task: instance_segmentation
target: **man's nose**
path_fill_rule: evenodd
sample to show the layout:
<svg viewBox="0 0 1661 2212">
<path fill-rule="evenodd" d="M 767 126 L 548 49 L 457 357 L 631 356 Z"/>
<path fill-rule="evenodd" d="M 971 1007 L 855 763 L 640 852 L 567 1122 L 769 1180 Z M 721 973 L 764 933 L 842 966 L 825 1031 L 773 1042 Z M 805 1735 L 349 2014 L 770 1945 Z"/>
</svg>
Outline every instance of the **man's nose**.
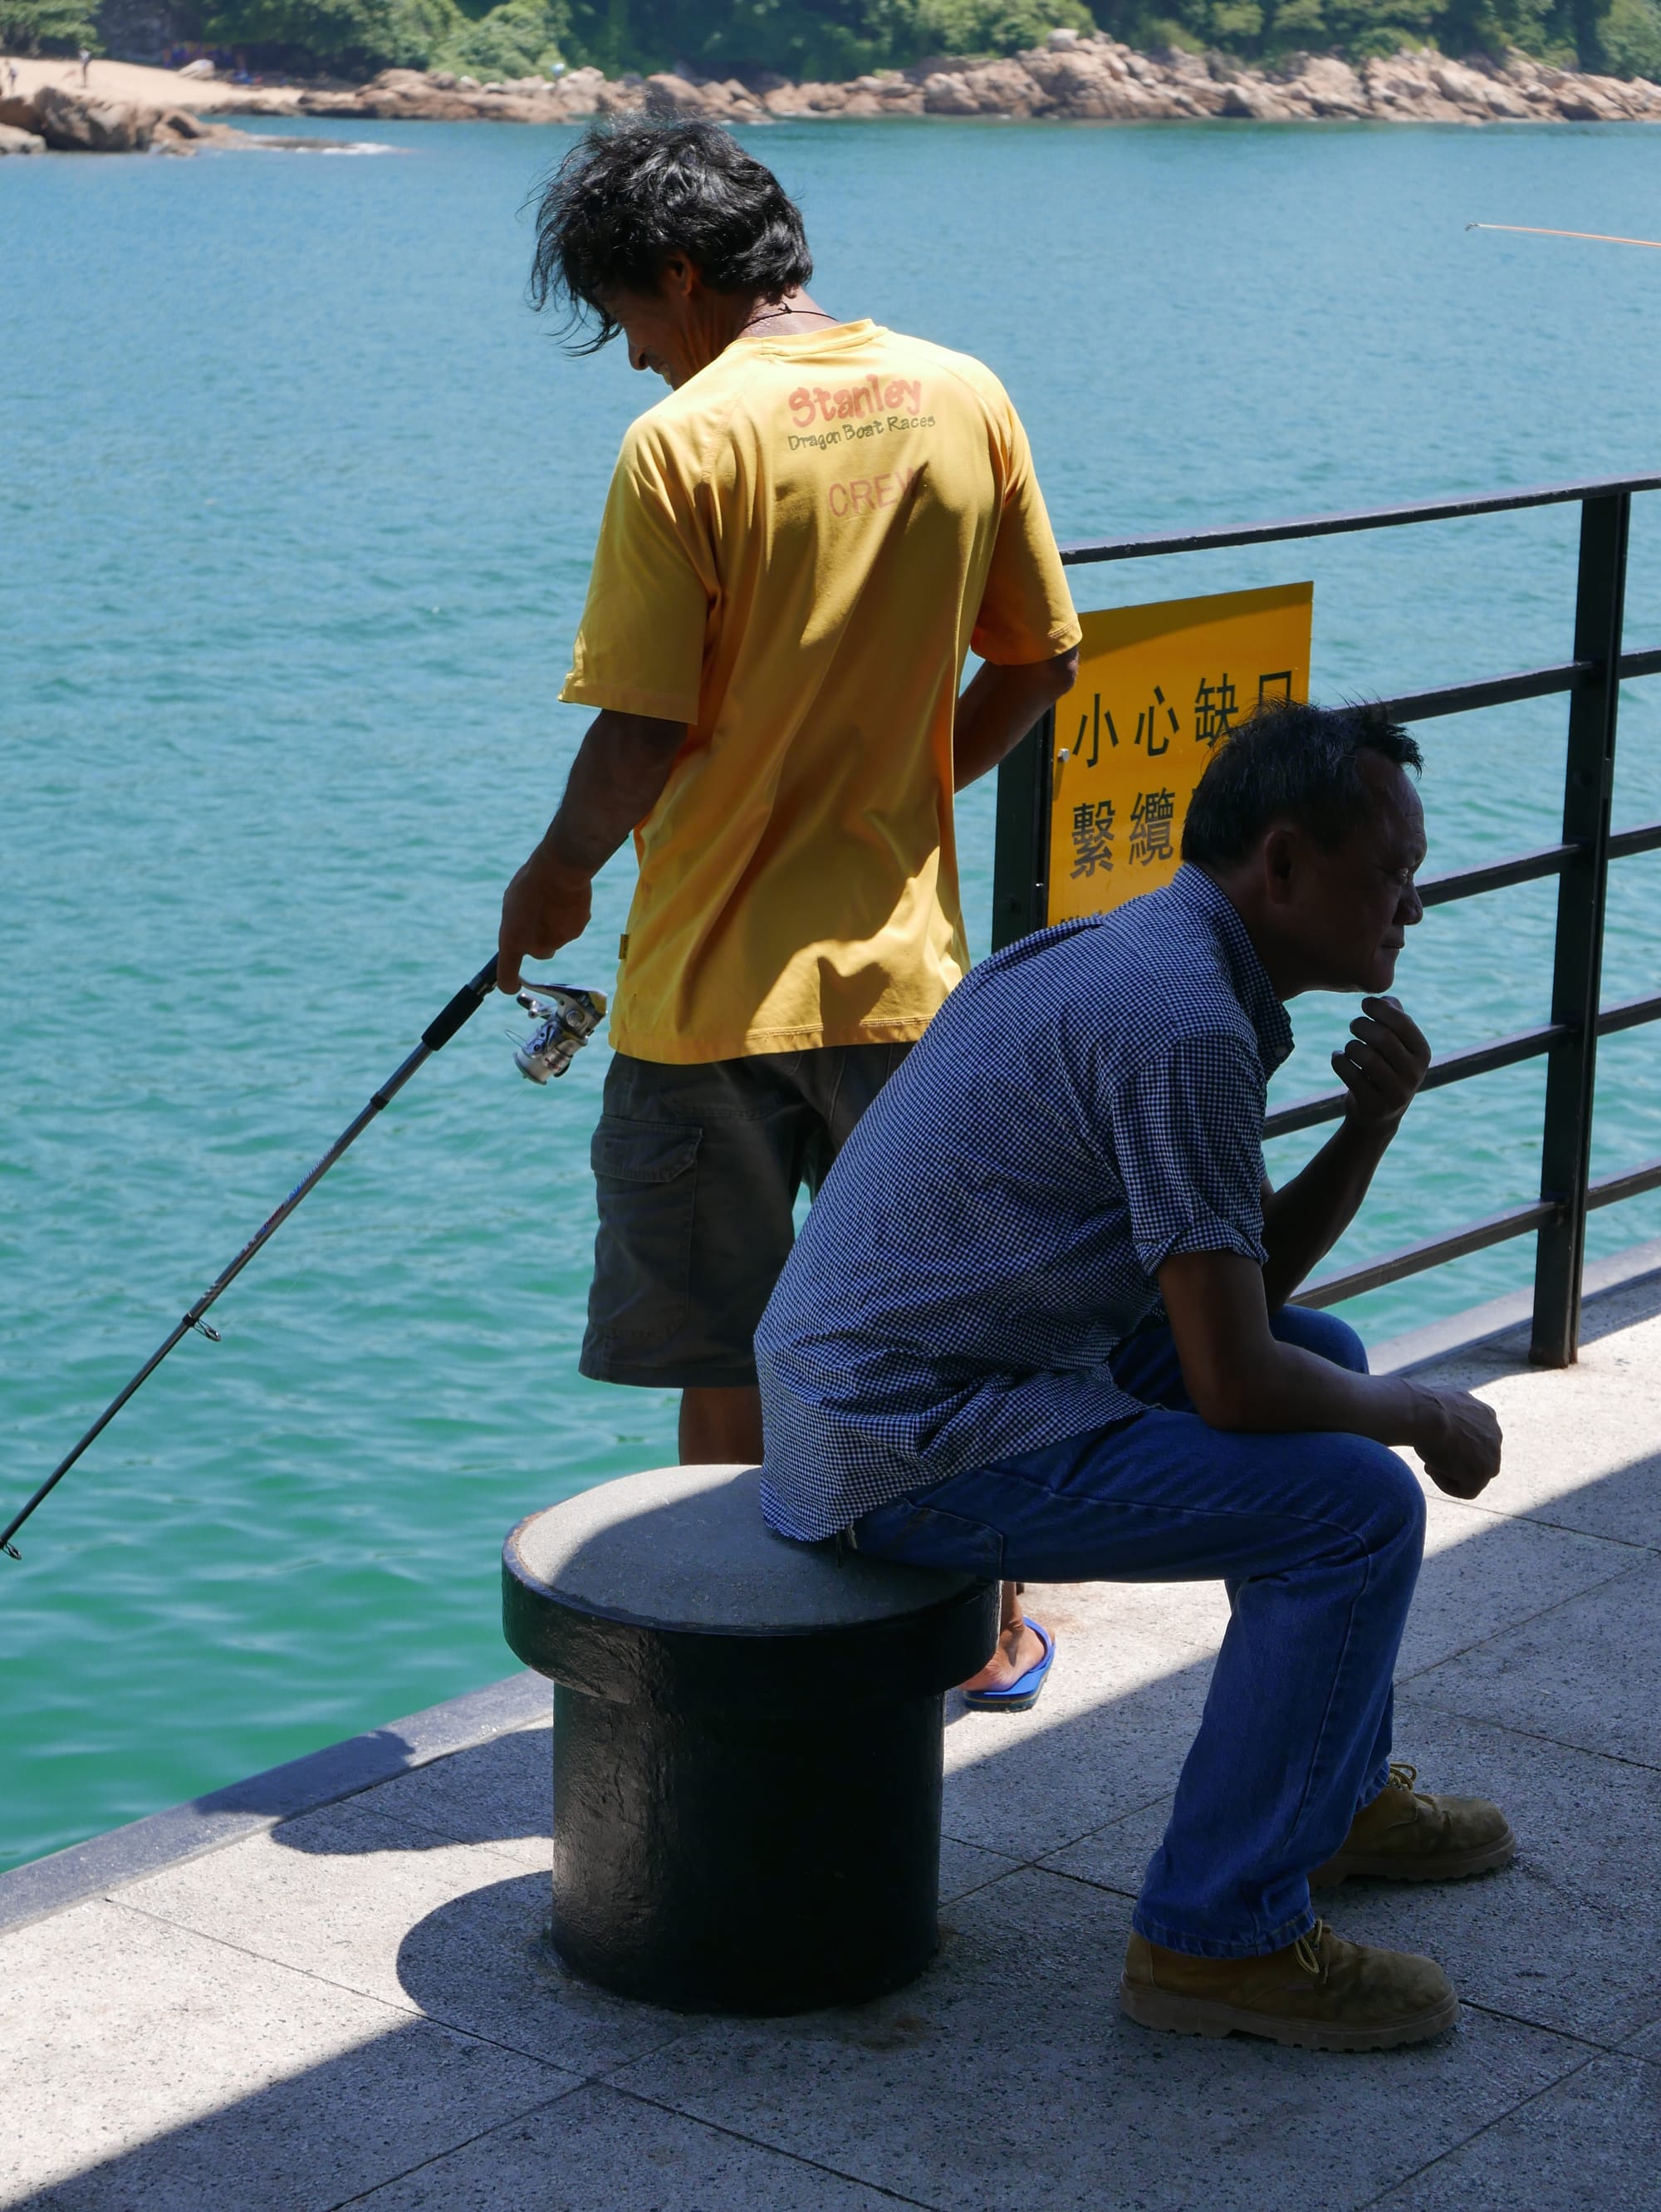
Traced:
<svg viewBox="0 0 1661 2212">
<path fill-rule="evenodd" d="M 632 367 L 638 372 L 646 372 L 651 365 L 643 348 L 638 345 L 630 346 L 629 354 Z"/>
<path fill-rule="evenodd" d="M 1409 884 L 1397 908 L 1398 917 L 1403 927 L 1414 927 L 1422 921 L 1425 910 L 1416 884 Z"/>
</svg>

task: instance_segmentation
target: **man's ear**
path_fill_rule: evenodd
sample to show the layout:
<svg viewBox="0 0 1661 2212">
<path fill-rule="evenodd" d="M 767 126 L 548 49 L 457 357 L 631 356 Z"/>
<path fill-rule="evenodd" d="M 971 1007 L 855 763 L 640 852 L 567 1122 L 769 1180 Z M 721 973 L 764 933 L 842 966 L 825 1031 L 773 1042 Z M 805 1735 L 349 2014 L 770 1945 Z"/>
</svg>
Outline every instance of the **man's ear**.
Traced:
<svg viewBox="0 0 1661 2212">
<path fill-rule="evenodd" d="M 1280 907 L 1292 902 L 1297 861 L 1297 832 L 1288 824 L 1273 826 L 1265 836 L 1260 853 L 1263 886 L 1268 904 Z"/>
<path fill-rule="evenodd" d="M 659 290 L 670 302 L 683 302 L 692 298 L 702 287 L 701 272 L 686 255 L 676 252 L 666 256 L 658 270 Z"/>
</svg>

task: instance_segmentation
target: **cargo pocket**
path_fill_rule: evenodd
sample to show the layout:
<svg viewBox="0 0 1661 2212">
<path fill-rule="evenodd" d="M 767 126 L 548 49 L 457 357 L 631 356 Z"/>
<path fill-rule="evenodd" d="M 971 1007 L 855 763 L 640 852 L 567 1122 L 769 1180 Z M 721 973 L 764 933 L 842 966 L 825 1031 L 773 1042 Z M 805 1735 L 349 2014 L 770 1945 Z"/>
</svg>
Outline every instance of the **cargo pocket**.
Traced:
<svg viewBox="0 0 1661 2212">
<path fill-rule="evenodd" d="M 599 1340 L 638 1350 L 665 1345 L 685 1323 L 688 1305 L 697 1157 L 702 1130 L 696 1124 L 647 1122 L 603 1113 L 591 1139 L 591 1157 L 597 1183 L 599 1224 L 589 1310 L 589 1330 Z"/>
</svg>

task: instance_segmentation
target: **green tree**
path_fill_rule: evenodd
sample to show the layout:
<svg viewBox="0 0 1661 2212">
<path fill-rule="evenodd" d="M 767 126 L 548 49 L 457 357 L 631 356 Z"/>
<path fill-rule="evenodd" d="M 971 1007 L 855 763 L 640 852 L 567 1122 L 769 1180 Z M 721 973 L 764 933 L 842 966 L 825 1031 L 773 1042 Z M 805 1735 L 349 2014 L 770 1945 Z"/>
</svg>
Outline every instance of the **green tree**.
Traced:
<svg viewBox="0 0 1661 2212">
<path fill-rule="evenodd" d="M 562 0 L 506 0 L 475 20 L 462 19 L 433 49 L 431 66 L 475 76 L 482 81 L 521 77 L 545 71 L 551 64 L 565 58 L 570 39 L 570 21 Z"/>
<path fill-rule="evenodd" d="M 78 0 L 0 0 L 0 52 L 31 54 L 74 53 L 84 46 L 94 53 L 103 52 L 91 7 Z"/>
<path fill-rule="evenodd" d="M 1613 0 L 1606 13 L 1596 19 L 1592 36 L 1595 51 L 1590 64 L 1618 76 L 1661 79 L 1661 10 L 1653 0 Z"/>
</svg>

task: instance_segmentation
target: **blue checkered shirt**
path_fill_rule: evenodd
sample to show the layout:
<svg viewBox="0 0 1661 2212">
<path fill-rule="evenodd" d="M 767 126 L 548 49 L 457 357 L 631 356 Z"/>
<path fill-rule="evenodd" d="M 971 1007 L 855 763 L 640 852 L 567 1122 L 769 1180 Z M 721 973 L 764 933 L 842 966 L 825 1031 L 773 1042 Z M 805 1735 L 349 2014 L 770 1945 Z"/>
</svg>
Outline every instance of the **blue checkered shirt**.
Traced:
<svg viewBox="0 0 1661 2212">
<path fill-rule="evenodd" d="M 1142 1409 L 1112 1379 L 1113 1350 L 1157 1306 L 1156 1270 L 1174 1254 L 1228 1250 L 1262 1262 L 1262 1130 L 1268 1079 L 1292 1050 L 1291 1026 L 1235 909 L 1209 877 L 1185 865 L 1171 884 L 1103 916 L 1060 925 L 1021 941 L 973 969 L 865 1114 L 818 1194 L 755 1340 L 766 1425 L 763 1510 L 779 1534 L 814 1541 L 846 1528 L 866 1512 L 965 1472 L 1124 1419 Z"/>
</svg>

